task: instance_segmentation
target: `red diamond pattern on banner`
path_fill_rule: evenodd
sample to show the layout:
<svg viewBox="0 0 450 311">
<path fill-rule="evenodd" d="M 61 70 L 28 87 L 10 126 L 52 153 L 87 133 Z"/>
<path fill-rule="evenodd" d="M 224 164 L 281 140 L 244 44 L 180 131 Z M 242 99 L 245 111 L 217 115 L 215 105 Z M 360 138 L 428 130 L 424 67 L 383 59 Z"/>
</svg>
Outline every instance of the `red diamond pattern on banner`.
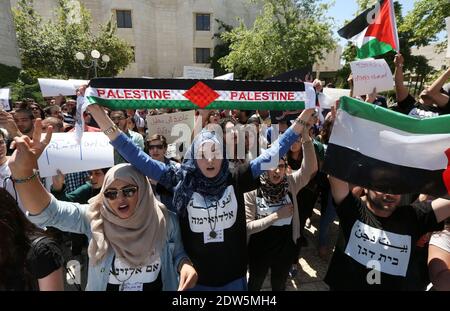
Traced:
<svg viewBox="0 0 450 311">
<path fill-rule="evenodd" d="M 186 92 L 182 95 L 185 97 L 200 108 L 204 108 L 219 97 L 219 94 L 205 84 L 203 82 L 199 81 L 191 88 Z"/>
</svg>

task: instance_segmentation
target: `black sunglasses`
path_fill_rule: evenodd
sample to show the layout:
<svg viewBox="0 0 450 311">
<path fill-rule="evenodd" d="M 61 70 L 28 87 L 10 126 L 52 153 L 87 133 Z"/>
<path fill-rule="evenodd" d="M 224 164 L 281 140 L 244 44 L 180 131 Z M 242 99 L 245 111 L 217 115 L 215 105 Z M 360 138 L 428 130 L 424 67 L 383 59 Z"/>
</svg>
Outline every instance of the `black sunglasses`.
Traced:
<svg viewBox="0 0 450 311">
<path fill-rule="evenodd" d="M 138 187 L 136 186 L 128 186 L 124 188 L 116 190 L 106 190 L 104 193 L 104 195 L 107 199 L 112 200 L 116 200 L 118 197 L 119 192 L 121 192 L 124 197 L 129 198 L 133 197 L 138 190 Z"/>
</svg>

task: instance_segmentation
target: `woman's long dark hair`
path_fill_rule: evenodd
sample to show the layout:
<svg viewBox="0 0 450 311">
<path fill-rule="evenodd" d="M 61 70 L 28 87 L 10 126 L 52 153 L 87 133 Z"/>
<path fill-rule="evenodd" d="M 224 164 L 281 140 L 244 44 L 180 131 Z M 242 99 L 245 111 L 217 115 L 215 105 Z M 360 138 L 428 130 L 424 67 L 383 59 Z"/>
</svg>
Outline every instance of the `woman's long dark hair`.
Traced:
<svg viewBox="0 0 450 311">
<path fill-rule="evenodd" d="M 45 235 L 45 231 L 39 228 L 29 221 L 19 207 L 16 201 L 4 188 L 0 188 L 0 290 L 23 290 L 32 289 L 34 282 L 26 262 L 27 256 L 31 246 L 32 239 Z"/>
</svg>

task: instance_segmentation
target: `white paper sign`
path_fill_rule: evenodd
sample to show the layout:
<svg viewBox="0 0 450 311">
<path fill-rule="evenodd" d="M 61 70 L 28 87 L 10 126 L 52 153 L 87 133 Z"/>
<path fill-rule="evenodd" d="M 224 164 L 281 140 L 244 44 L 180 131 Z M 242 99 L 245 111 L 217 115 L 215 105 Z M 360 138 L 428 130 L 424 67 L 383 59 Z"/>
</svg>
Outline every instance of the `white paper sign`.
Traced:
<svg viewBox="0 0 450 311">
<path fill-rule="evenodd" d="M 411 253 L 411 236 L 407 235 L 402 235 L 374 228 L 357 220 L 353 225 L 345 253 L 346 254 L 364 266 L 370 268 L 369 261 L 377 261 L 380 271 L 391 275 L 406 276 L 409 260 Z"/>
<path fill-rule="evenodd" d="M 369 59 L 356 61 L 350 63 L 353 79 L 353 95 L 357 96 L 369 94 L 373 92 L 374 88 L 379 92 L 393 89 L 394 86 L 392 73 L 388 65 L 384 59 Z"/>
<path fill-rule="evenodd" d="M 43 97 L 51 97 L 55 96 L 64 95 L 62 96 L 76 95 L 76 90 L 73 83 L 67 80 L 53 79 L 48 79 L 38 78 L 38 80 L 41 90 Z"/>
<path fill-rule="evenodd" d="M 448 17 L 444 20 L 446 20 L 447 31 L 448 41 L 447 52 L 446 57 L 449 58 L 450 58 L 450 17 Z"/>
<path fill-rule="evenodd" d="M 154 282 L 157 278 L 161 270 L 161 260 L 160 256 L 155 257 L 153 256 L 149 258 L 145 264 L 139 267 L 134 268 L 130 266 L 127 262 L 118 257 L 115 257 L 114 265 L 114 269 L 113 273 L 110 273 L 108 283 L 111 284 L 124 286 L 123 291 L 142 291 L 142 285 L 146 283 L 150 283 Z"/>
<path fill-rule="evenodd" d="M 11 110 L 9 103 L 10 95 L 10 89 L 8 88 L 1 88 L 0 91 L 0 109 L 7 110 L 7 111 Z"/>
<path fill-rule="evenodd" d="M 346 89 L 330 88 L 323 88 L 323 94 L 324 94 L 331 100 L 333 104 L 342 97 L 345 96 L 350 96 L 350 89 Z"/>
<path fill-rule="evenodd" d="M 292 203 L 288 195 L 287 194 L 283 201 L 277 204 L 271 204 L 267 202 L 266 201 L 263 197 L 256 197 L 256 219 L 259 219 L 264 218 L 276 212 L 285 205 L 290 204 Z M 292 216 L 284 218 L 283 218 L 276 221 L 271 225 L 273 226 L 282 226 L 291 224 L 292 218 Z"/>
<path fill-rule="evenodd" d="M 155 134 L 163 135 L 166 139 L 168 144 L 174 143 L 180 136 L 182 137 L 186 136 L 187 141 L 190 141 L 191 134 L 194 127 L 195 110 L 191 110 L 187 111 L 165 114 L 159 115 L 147 116 L 148 136 L 149 137 Z"/>
<path fill-rule="evenodd" d="M 214 70 L 209 68 L 196 67 L 190 66 L 184 66 L 183 71 L 183 78 L 190 79 L 213 79 L 214 77 Z"/>
<path fill-rule="evenodd" d="M 194 191 L 192 198 L 188 204 L 187 208 L 190 228 L 192 232 L 201 233 L 205 232 L 208 234 L 212 231 L 216 232 L 227 229 L 233 226 L 236 220 L 237 214 L 237 203 L 233 186 L 228 186 L 223 195 L 218 201 L 212 202 L 208 202 L 213 205 L 206 207 L 206 203 L 204 197 Z"/>
<path fill-rule="evenodd" d="M 41 177 L 57 176 L 57 169 L 61 170 L 63 174 L 82 171 L 111 167 L 114 165 L 113 148 L 109 141 L 108 137 L 104 134 L 100 132 L 86 132 L 83 136 L 80 144 L 76 144 L 75 133 L 54 133 L 50 142 L 38 160 L 38 165 Z"/>
<path fill-rule="evenodd" d="M 82 85 L 87 85 L 89 82 L 89 80 L 72 79 L 67 80 L 73 85 L 75 89 L 79 88 Z M 76 95 L 75 93 L 74 95 Z"/>
<path fill-rule="evenodd" d="M 227 74 L 215 77 L 214 79 L 219 80 L 234 80 L 234 73 L 227 73 Z"/>
</svg>

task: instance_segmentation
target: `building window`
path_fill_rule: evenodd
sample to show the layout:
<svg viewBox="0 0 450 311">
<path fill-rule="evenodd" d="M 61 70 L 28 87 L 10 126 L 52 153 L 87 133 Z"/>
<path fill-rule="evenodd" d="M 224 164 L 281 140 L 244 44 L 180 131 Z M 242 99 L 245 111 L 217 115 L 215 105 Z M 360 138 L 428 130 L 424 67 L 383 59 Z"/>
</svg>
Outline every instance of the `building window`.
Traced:
<svg viewBox="0 0 450 311">
<path fill-rule="evenodd" d="M 210 59 L 210 48 L 195 48 L 196 51 L 195 56 L 196 54 L 195 62 L 198 63 L 209 63 Z"/>
<path fill-rule="evenodd" d="M 120 28 L 132 28 L 132 24 L 131 11 L 129 10 L 116 10 L 117 27 Z"/>
<path fill-rule="evenodd" d="M 210 14 L 203 14 L 197 13 L 196 16 L 196 30 L 199 31 L 210 31 Z"/>
</svg>

